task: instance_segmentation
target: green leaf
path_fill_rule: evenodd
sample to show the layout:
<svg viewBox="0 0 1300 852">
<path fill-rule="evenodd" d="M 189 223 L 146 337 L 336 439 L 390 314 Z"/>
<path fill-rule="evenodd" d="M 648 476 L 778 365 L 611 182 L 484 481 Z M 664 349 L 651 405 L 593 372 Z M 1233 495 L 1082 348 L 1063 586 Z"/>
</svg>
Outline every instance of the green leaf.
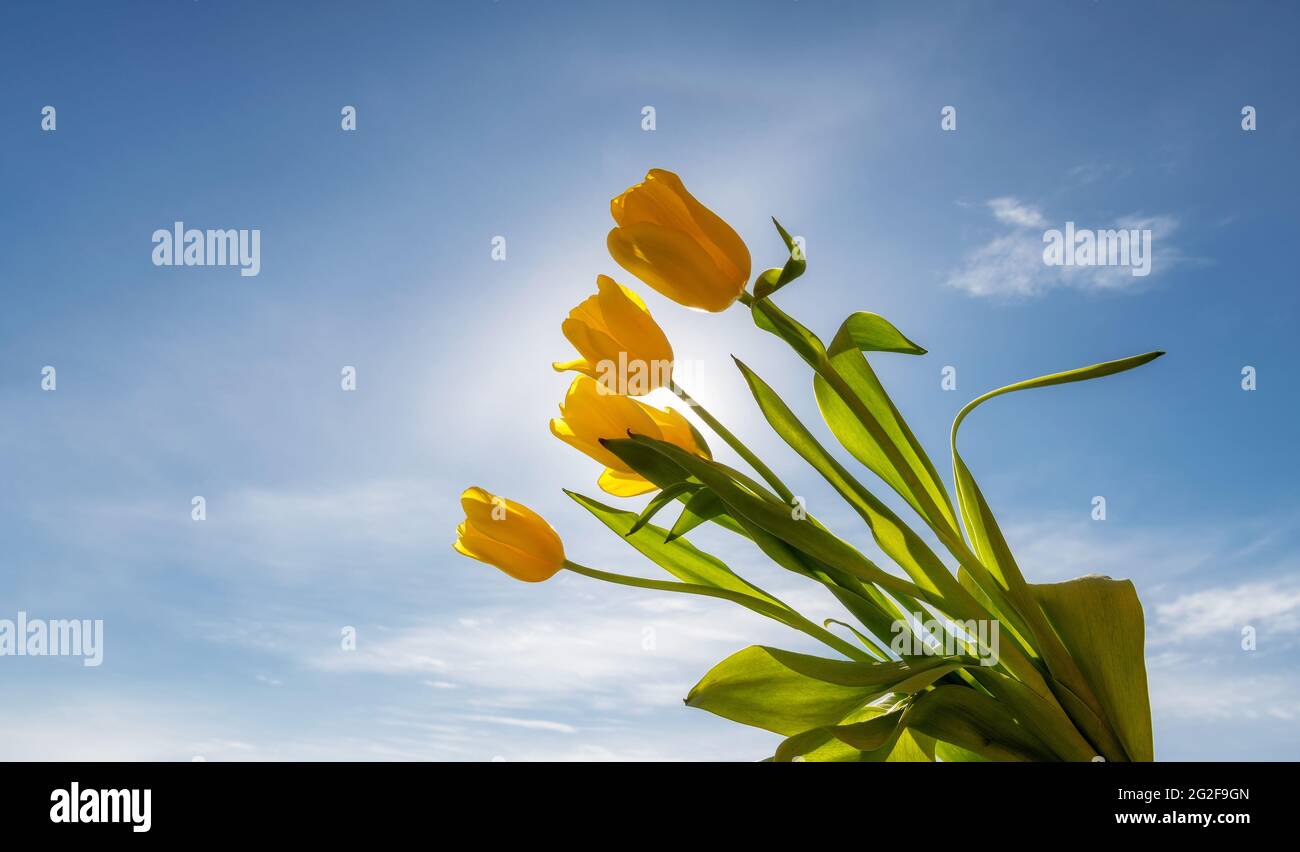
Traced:
<svg viewBox="0 0 1300 852">
<path fill-rule="evenodd" d="M 947 490 L 933 464 L 884 389 L 862 352 L 866 344 L 879 351 L 902 351 L 914 354 L 908 347 L 918 348 L 880 317 L 873 320 L 861 319 L 875 315 L 854 314 L 845 321 L 831 344 L 827 364 L 814 378 L 814 392 L 823 417 L 832 432 L 850 454 L 894 489 L 937 532 L 957 529 L 957 522 Z"/>
<path fill-rule="evenodd" d="M 751 304 L 751 313 L 756 326 L 782 338 L 811 366 L 815 369 L 826 359 L 826 353 L 823 344 L 811 331 L 782 311 L 767 298 L 754 298 Z"/>
<path fill-rule="evenodd" d="M 935 749 L 938 743 L 933 738 L 910 729 L 901 732 L 897 740 L 886 759 L 887 762 L 935 762 Z"/>
<path fill-rule="evenodd" d="M 797 244 L 794 239 L 775 217 L 772 217 L 772 221 L 787 249 L 792 255 L 796 253 L 797 249 Z"/>
<path fill-rule="evenodd" d="M 934 762 L 937 743 L 933 738 L 907 728 L 905 724 L 905 707 L 873 705 L 863 708 L 846 718 L 840 725 L 815 729 L 790 738 L 780 745 L 772 761 L 783 761 L 797 759 L 809 762 Z"/>
<path fill-rule="evenodd" d="M 601 443 L 609 449 L 635 472 L 662 490 L 685 483 L 699 486 L 699 480 L 691 480 L 681 468 L 649 448 L 637 445 L 627 440 L 620 439 L 615 441 L 602 440 Z M 614 448 L 614 444 L 619 444 L 619 449 Z"/>
<path fill-rule="evenodd" d="M 1126 371 L 1145 364 L 1165 354 L 1165 351 L 1153 351 L 1133 356 L 1043 376 L 1015 383 L 989 392 L 968 403 L 959 413 L 954 423 L 953 430 L 954 435 L 963 419 L 975 408 L 992 398 L 1016 391 L 1052 386 L 1103 377 Z"/>
<path fill-rule="evenodd" d="M 659 452 L 682 468 L 684 472 L 702 482 L 721 498 L 733 515 L 740 516 L 812 557 L 889 590 L 896 590 L 905 594 L 921 596 L 921 590 L 911 583 L 884 572 L 864 557 L 853 547 L 806 519 L 796 521 L 786 505 L 759 498 L 738 484 L 717 464 L 686 452 L 672 444 L 637 435 L 632 437 L 630 441 Z M 603 442 L 616 454 L 622 449 L 623 439 Z"/>
<path fill-rule="evenodd" d="M 1093 575 L 1055 584 L 1035 584 L 1030 587 L 1051 623 L 1097 696 L 1129 759 L 1135 761 L 1154 761 L 1153 735 L 1144 656 L 1144 617 L 1142 607 L 1132 582 Z"/>
<path fill-rule="evenodd" d="M 947 742 L 936 741 L 935 748 L 936 757 L 943 762 L 989 762 L 987 758 Z"/>
<path fill-rule="evenodd" d="M 948 613 L 964 618 L 979 618 L 988 616 L 958 583 L 955 577 L 919 536 L 906 525 L 885 505 L 865 488 L 834 459 L 798 419 L 774 390 L 742 362 L 735 360 L 768 422 L 781 438 L 825 478 L 868 524 L 874 537 L 884 552 L 903 568 L 918 586 L 930 593 L 929 599 Z"/>
<path fill-rule="evenodd" d="M 936 604 L 943 602 L 945 614 L 962 619 L 984 619 L 989 615 L 953 580 L 954 591 L 952 597 L 942 597 L 906 580 L 884 572 L 847 543 L 815 524 L 811 519 L 795 520 L 783 505 L 760 499 L 733 482 L 717 464 L 684 451 L 674 445 L 642 436 L 633 436 L 632 440 L 657 450 L 682 467 L 686 473 L 704 483 L 725 502 L 733 516 L 758 526 L 816 560 L 875 584 L 895 597 L 918 598 Z M 1002 647 L 999 663 L 1043 695 L 1049 694 L 1047 686 L 1029 659 L 1012 643 Z M 612 449 L 619 441 L 604 442 Z"/>
<path fill-rule="evenodd" d="M 920 537 L 877 498 L 862 486 L 823 448 L 771 388 L 741 362 L 736 360 L 770 425 L 797 453 L 812 465 L 865 520 L 881 549 L 903 568 L 924 593 L 924 599 L 936 606 L 945 614 L 960 619 L 988 620 L 991 614 L 958 581 Z M 1004 645 L 1001 656 L 1007 670 L 1028 681 L 1045 696 L 1049 688 L 1027 655 L 1014 643 L 1017 639 Z M 863 621 L 875 630 L 875 624 Z"/>
<path fill-rule="evenodd" d="M 856 312 L 845 320 L 830 350 L 831 355 L 838 354 L 837 345 L 842 347 L 850 343 L 857 349 L 864 352 L 877 351 L 916 355 L 924 355 L 927 351 L 907 338 L 886 319 L 874 313 L 866 312 Z"/>
<path fill-rule="evenodd" d="M 1055 684 L 1053 688 L 1071 716 L 1102 754 L 1111 759 L 1121 759 L 1115 752 L 1117 731 L 1105 721 L 1107 716 L 1090 679 L 1084 675 L 1085 662 L 1071 652 L 1051 627 L 1025 579 L 974 477 L 957 450 L 957 433 L 964 419 L 982 403 L 1006 393 L 1080 381 L 1112 375 L 1146 364 L 1164 353 L 1150 352 L 1139 355 L 1022 381 L 984 394 L 966 405 L 955 418 L 950 437 L 955 481 L 963 524 L 979 559 L 978 564 L 966 564 L 978 584 L 991 599 L 994 609 L 1020 633 L 1028 632 L 1043 658 Z"/>
<path fill-rule="evenodd" d="M 954 744 L 989 760 L 1008 761 L 1039 761 L 1055 759 L 1050 749 L 1013 719 L 1003 704 L 971 688 L 963 686 L 940 686 L 918 697 L 907 712 L 906 725 L 937 740 Z"/>
<path fill-rule="evenodd" d="M 905 710 L 897 709 L 889 712 L 879 712 L 862 721 L 849 724 L 821 726 L 791 736 L 779 745 L 774 758 L 778 762 L 788 762 L 798 758 L 811 762 L 854 761 L 873 762 L 886 761 L 905 728 L 901 724 L 905 715 Z"/>
<path fill-rule="evenodd" d="M 875 651 L 878 647 L 874 641 L 873 641 L 855 626 L 841 620 L 832 618 L 827 618 L 823 620 L 823 626 L 828 629 L 833 625 L 841 627 L 848 631 L 865 647 L 871 651 Z"/>
<path fill-rule="evenodd" d="M 1165 353 L 1157 351 L 1022 381 L 989 392 L 973 400 L 961 409 L 954 421 L 950 436 L 955 478 L 963 523 L 981 561 L 1003 588 L 1010 592 L 1018 605 L 1028 603 L 1026 584 L 995 519 L 971 473 L 957 452 L 957 433 L 964 419 L 979 405 L 998 396 L 1018 391 L 1080 381 L 1112 375 L 1143 365 Z"/>
<path fill-rule="evenodd" d="M 700 489 L 693 494 L 685 504 L 681 513 L 665 540 L 671 542 L 709 520 L 726 514 L 726 506 L 714 493 L 706 489 Z"/>
<path fill-rule="evenodd" d="M 700 489 L 701 485 L 687 481 L 674 483 L 663 489 L 649 501 L 626 534 L 629 535 L 638 531 L 653 518 L 656 513 L 669 503 L 677 499 L 680 495 Z"/>
<path fill-rule="evenodd" d="M 669 489 L 684 483 L 697 488 L 702 485 L 701 481 L 692 479 L 685 473 L 681 467 L 654 450 L 626 439 L 613 441 L 603 440 L 600 442 L 609 449 L 634 471 L 661 489 Z M 731 517 L 724 514 L 711 519 L 717 524 L 740 535 L 745 535 L 743 528 Z"/>
<path fill-rule="evenodd" d="M 1074 723 L 1058 702 L 1040 697 L 1023 684 L 989 669 L 970 667 L 969 674 L 981 685 L 1006 703 L 1010 714 L 1031 734 L 1044 744 L 1061 760 L 1089 762 L 1098 752 L 1080 734 Z"/>
<path fill-rule="evenodd" d="M 962 664 L 960 658 L 936 656 L 908 663 L 891 661 L 871 663 L 832 660 L 763 646 L 751 646 L 716 664 L 689 693 L 686 704 L 744 724 L 769 730 L 789 736 L 820 726 L 837 724 L 852 712 L 891 692 L 909 693 L 922 689 Z"/>
<path fill-rule="evenodd" d="M 645 523 L 638 529 L 632 530 L 639 520 L 634 513 L 610 507 L 586 496 L 565 490 L 566 494 L 612 530 L 621 535 L 637 550 L 672 575 L 685 582 L 715 587 L 757 597 L 777 606 L 785 607 L 783 603 L 737 575 L 724 563 L 712 555 L 698 549 L 684 539 L 666 542 L 666 531 L 651 524 Z"/>
<path fill-rule="evenodd" d="M 858 618 L 871 634 L 880 637 L 890 637 L 893 625 L 900 615 L 894 611 L 894 605 L 873 586 L 864 584 L 854 576 L 812 558 L 769 533 L 761 527 L 741 517 L 739 521 L 753 542 L 771 559 L 783 568 L 822 583 L 854 617 Z M 887 641 L 874 643 L 874 656 L 885 658 L 889 656 L 886 650 Z"/>
<path fill-rule="evenodd" d="M 565 490 L 567 494 L 654 562 L 685 583 L 670 583 L 604 572 L 565 562 L 569 570 L 606 581 L 643 588 L 724 598 L 767 616 L 807 634 L 852 659 L 870 661 L 871 656 L 810 620 L 755 585 L 738 576 L 716 557 L 699 550 L 684 539 L 666 542 L 663 528 L 648 525 L 628 536 L 627 531 L 635 521 L 635 514 L 607 506 L 585 496 Z"/>
<path fill-rule="evenodd" d="M 755 295 L 759 298 L 763 298 L 775 292 L 803 274 L 806 270 L 807 263 L 802 250 L 791 235 L 790 235 L 774 217 L 772 220 L 786 246 L 790 256 L 782 268 L 765 270 L 755 281 Z"/>
</svg>

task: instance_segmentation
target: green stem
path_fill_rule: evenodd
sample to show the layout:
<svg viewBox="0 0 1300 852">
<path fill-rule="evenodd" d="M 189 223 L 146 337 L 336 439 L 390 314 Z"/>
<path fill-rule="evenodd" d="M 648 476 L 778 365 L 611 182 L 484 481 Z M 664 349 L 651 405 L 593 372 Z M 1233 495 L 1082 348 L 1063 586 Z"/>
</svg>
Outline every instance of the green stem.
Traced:
<svg viewBox="0 0 1300 852">
<path fill-rule="evenodd" d="M 766 481 L 787 505 L 793 501 L 794 495 L 775 474 L 755 454 L 685 390 L 671 380 L 668 388 L 678 397 L 739 455 Z"/>
</svg>

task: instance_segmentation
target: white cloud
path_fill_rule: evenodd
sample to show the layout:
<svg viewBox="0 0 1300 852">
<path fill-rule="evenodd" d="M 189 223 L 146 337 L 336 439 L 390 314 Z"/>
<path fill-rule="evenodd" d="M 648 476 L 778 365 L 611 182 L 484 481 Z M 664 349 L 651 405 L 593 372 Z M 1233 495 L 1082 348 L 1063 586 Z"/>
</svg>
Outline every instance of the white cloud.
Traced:
<svg viewBox="0 0 1300 852">
<path fill-rule="evenodd" d="M 1274 631 L 1295 633 L 1300 630 L 1300 584 L 1293 580 L 1269 580 L 1245 583 L 1237 586 L 1212 588 L 1184 595 L 1156 607 L 1160 641 L 1171 641 L 1217 634 L 1238 632 L 1246 625 Z"/>
<path fill-rule="evenodd" d="M 1241 674 L 1230 671 L 1206 671 L 1204 666 L 1165 668 L 1149 667 L 1149 691 L 1158 734 L 1160 720 L 1192 719 L 1202 722 L 1280 721 L 1291 722 L 1300 718 L 1300 683 L 1294 676 L 1275 674 Z"/>
<path fill-rule="evenodd" d="M 545 720 L 477 714 L 467 714 L 463 718 L 470 721 L 480 722 L 521 728 L 529 730 L 535 730 L 569 734 L 574 734 L 578 732 L 578 728 L 568 724 Z"/>
<path fill-rule="evenodd" d="M 1084 520 L 1060 517 L 1047 517 L 1030 522 L 1004 522 L 1003 529 L 1022 572 L 1031 583 L 1057 582 L 1089 574 L 1096 574 L 1133 579 L 1142 595 L 1162 587 L 1174 577 L 1192 574 L 1201 569 L 1234 561 L 1242 555 L 1234 550 L 1238 547 L 1229 530 L 1167 528 L 1131 529 Z"/>
<path fill-rule="evenodd" d="M 332 648 L 298 661 L 316 670 L 344 674 L 429 675 L 474 691 L 474 700 L 483 706 L 525 708 L 562 704 L 572 710 L 576 707 L 599 708 L 613 701 L 638 713 L 648 708 L 678 707 L 691 686 L 716 662 L 751 643 L 769 642 L 787 647 L 810 648 L 808 639 L 795 631 L 726 602 L 684 598 L 668 607 L 662 595 L 640 599 L 639 593 L 605 587 L 593 600 L 575 594 L 592 583 L 584 578 L 561 577 L 551 581 L 562 586 L 563 612 L 555 608 L 557 598 L 539 599 L 536 606 L 520 611 L 482 611 L 467 620 L 439 616 L 423 624 L 387 631 L 376 637 L 361 628 L 355 652 Z M 291 652 L 311 645 L 292 639 L 277 644 Z M 839 614 L 838 607 L 824 614 Z"/>
<path fill-rule="evenodd" d="M 948 274 L 948 285 L 980 297 L 1033 297 L 1058 288 L 1091 291 L 1134 290 L 1144 285 L 1152 276 L 1163 273 L 1186 260 L 1184 253 L 1169 241 L 1178 229 L 1179 222 L 1174 216 L 1129 214 L 1110 222 L 1091 223 L 1074 219 L 1078 229 L 1149 229 L 1151 233 L 1150 275 L 1136 277 L 1129 266 L 1053 266 L 1044 262 L 1044 233 L 1051 228 L 1063 229 L 1066 219 L 1056 222 L 1046 218 L 1037 206 L 1011 196 L 990 199 L 986 205 L 997 222 L 1008 228 L 967 253 L 960 267 Z"/>
<path fill-rule="evenodd" d="M 1007 295 L 1029 296 L 1041 291 L 1043 279 L 1051 273 L 1052 269 L 1043 265 L 1041 243 L 1031 234 L 1025 231 L 998 236 L 966 256 L 963 268 L 949 275 L 948 284 L 976 296 Z"/>
<path fill-rule="evenodd" d="M 1012 197 L 1001 197 L 989 200 L 988 205 L 997 220 L 1004 223 L 1022 227 L 1045 227 L 1046 221 L 1039 210 Z"/>
</svg>

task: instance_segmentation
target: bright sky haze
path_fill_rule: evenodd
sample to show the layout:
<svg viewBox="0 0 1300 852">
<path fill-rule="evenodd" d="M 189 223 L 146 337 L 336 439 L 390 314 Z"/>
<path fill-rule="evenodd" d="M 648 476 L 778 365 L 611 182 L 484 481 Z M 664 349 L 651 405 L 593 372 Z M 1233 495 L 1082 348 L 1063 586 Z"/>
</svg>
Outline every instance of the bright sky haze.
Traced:
<svg viewBox="0 0 1300 852">
<path fill-rule="evenodd" d="M 476 3 L 20 3 L 0 9 L 0 176 L 4 183 L 0 329 L 0 616 L 103 619 L 103 665 L 86 668 L 77 658 L 0 657 L 0 759 L 763 759 L 779 739 L 682 706 L 683 695 L 714 662 L 750 643 L 809 650 L 798 635 L 725 604 L 607 586 L 570 573 L 530 586 L 452 552 L 461 489 L 475 483 L 541 511 L 584 565 L 650 576 L 656 570 L 560 492 L 563 486 L 597 496 L 598 466 L 547 432 L 569 380 L 549 365 L 573 357 L 559 323 L 605 273 L 638 290 L 693 372 L 690 390 L 754 447 L 838 533 L 874 553 L 862 524 L 766 427 L 730 357 L 740 355 L 838 450 L 818 416 L 807 369 L 740 309 L 710 315 L 682 309 L 620 271 L 605 251 L 610 199 L 654 167 L 673 170 L 747 241 L 757 270 L 783 261 L 771 215 L 806 240 L 809 269 L 778 301 L 826 339 L 851 311 L 879 312 L 930 353 L 873 356 L 873 365 L 948 481 L 947 428 L 964 402 L 1016 380 L 1160 348 L 1168 355 L 1126 375 L 990 401 L 963 426 L 962 449 L 1032 582 L 1097 573 L 1133 579 L 1143 602 L 1158 759 L 1300 759 L 1300 524 L 1294 239 L 1297 187 L 1297 8 L 1280 4 L 697 2 Z M 193 228 L 259 229 L 261 270 L 153 265 L 151 234 L 181 221 Z M 1044 265 L 1043 232 L 1067 227 L 1151 231 L 1150 272 Z M 827 600 L 718 532 L 692 538 L 817 619 L 838 614 Z M 343 107 L 356 107 L 356 131 L 341 129 Z M 56 107 L 57 129 L 41 130 L 44 106 Z M 491 259 L 493 237 L 506 237 L 507 259 Z M 42 390 L 43 367 L 57 369 L 57 389 Z M 206 521 L 191 520 L 193 497 L 205 498 Z M 1255 628 L 1257 649 L 1242 650 L 1242 628 Z"/>
</svg>

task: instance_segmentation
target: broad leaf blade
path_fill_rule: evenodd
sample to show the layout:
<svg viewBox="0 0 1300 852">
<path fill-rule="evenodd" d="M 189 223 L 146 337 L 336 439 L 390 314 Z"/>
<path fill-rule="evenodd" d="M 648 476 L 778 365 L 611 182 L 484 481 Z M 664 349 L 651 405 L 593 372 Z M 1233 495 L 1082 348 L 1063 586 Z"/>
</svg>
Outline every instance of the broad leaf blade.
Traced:
<svg viewBox="0 0 1300 852">
<path fill-rule="evenodd" d="M 635 436 L 627 441 L 617 440 L 604 442 L 609 449 L 618 454 L 625 443 L 632 442 L 661 453 L 668 459 L 680 466 L 685 473 L 704 483 L 727 504 L 730 513 L 748 521 L 817 560 L 879 585 L 884 589 L 921 597 L 925 596 L 920 589 L 910 582 L 886 573 L 865 558 L 852 546 L 806 519 L 795 520 L 786 505 L 762 499 L 735 482 L 719 464 L 683 451 L 674 445 L 642 436 Z"/>
<path fill-rule="evenodd" d="M 851 760 L 865 762 L 886 761 L 904 728 L 901 724 L 905 712 L 900 709 L 887 712 L 879 712 L 862 721 L 857 721 L 847 724 L 821 726 L 790 737 L 779 745 L 774 758 L 778 762 L 788 762 L 799 758 L 812 762 L 826 762 Z"/>
<path fill-rule="evenodd" d="M 814 392 L 824 420 L 840 442 L 856 459 L 888 484 L 929 524 L 939 530 L 956 529 L 956 520 L 947 491 L 933 464 L 884 389 L 868 362 L 852 341 L 852 334 L 842 329 L 832 344 L 829 366 L 836 376 L 823 373 L 814 377 Z"/>
<path fill-rule="evenodd" d="M 917 661 L 868 663 L 834 660 L 762 646 L 751 646 L 716 664 L 689 693 L 686 704 L 744 724 L 791 736 L 817 727 L 837 724 L 851 713 L 890 692 L 910 693 L 921 689 L 961 665 L 958 658 L 936 656 Z"/>
<path fill-rule="evenodd" d="M 630 531 L 638 519 L 635 513 L 614 508 L 578 493 L 565 491 L 572 499 L 587 510 L 613 531 L 623 536 L 633 547 L 671 574 L 684 582 L 716 587 L 758 597 L 772 604 L 784 607 L 781 602 L 737 575 L 721 560 L 695 547 L 688 541 L 681 539 L 665 542 L 666 530 L 648 523 L 634 532 Z"/>
<path fill-rule="evenodd" d="M 1130 759 L 1136 761 L 1154 761 L 1153 735 L 1144 654 L 1145 629 L 1142 606 L 1131 581 L 1098 576 L 1088 576 L 1060 583 L 1031 585 L 1032 591 L 1094 691 Z"/>
<path fill-rule="evenodd" d="M 1085 662 L 1069 650 L 1047 623 L 1043 612 L 1024 578 L 992 512 L 972 474 L 957 450 L 957 433 L 964 419 L 979 405 L 998 396 L 1018 391 L 1088 380 L 1116 374 L 1145 364 L 1161 356 L 1163 352 L 1150 352 L 1135 356 L 1026 380 L 986 393 L 966 405 L 955 418 L 950 437 L 955 481 L 963 524 L 980 561 L 975 579 L 998 605 L 1004 596 L 1015 611 L 1004 615 L 1023 619 L 1054 679 L 1061 687 L 1053 687 L 1074 719 L 1100 750 L 1113 760 L 1116 732 L 1105 720 L 1106 715 L 1091 678 L 1085 677 Z"/>
<path fill-rule="evenodd" d="M 694 483 L 683 481 L 671 485 L 663 489 L 649 501 L 626 534 L 629 535 L 638 531 L 656 515 L 660 510 L 683 494 L 694 491 L 702 487 Z"/>
<path fill-rule="evenodd" d="M 980 617 L 984 615 L 948 569 L 919 536 L 862 485 L 821 445 L 772 388 L 737 358 L 736 363 L 742 372 L 765 418 L 779 436 L 833 486 L 867 523 L 881 549 L 904 569 L 914 582 L 931 594 L 932 600 L 946 612 L 963 617 Z"/>
<path fill-rule="evenodd" d="M 907 713 L 906 726 L 939 740 L 951 743 L 987 759 L 1002 761 L 1041 761 L 1055 759 L 1049 748 L 1014 720 L 1004 705 L 976 690 L 965 686 L 940 686 L 917 698 Z"/>
<path fill-rule="evenodd" d="M 927 351 L 909 339 L 887 320 L 879 315 L 871 312 L 857 312 L 846 318 L 829 351 L 832 356 L 850 344 L 856 349 L 864 352 L 877 351 L 916 355 L 924 355 Z"/>
<path fill-rule="evenodd" d="M 802 359 L 815 369 L 826 359 L 826 351 L 820 339 L 810 330 L 779 309 L 773 302 L 766 298 L 755 298 L 750 306 L 754 323 L 759 328 L 779 336 L 789 344 Z"/>
<path fill-rule="evenodd" d="M 957 434 L 964 419 L 976 408 L 985 402 L 998 396 L 1018 391 L 1087 380 L 1116 374 L 1145 364 L 1165 353 L 1157 351 L 1022 381 L 988 392 L 965 405 L 954 420 L 950 438 L 955 478 L 964 526 L 982 562 L 995 576 L 1001 585 L 1015 595 L 1018 602 L 1025 602 L 1025 582 L 999 528 L 972 475 L 957 451 Z"/>
<path fill-rule="evenodd" d="M 726 514 L 726 506 L 714 493 L 706 489 L 699 489 L 687 500 L 680 515 L 666 538 L 670 542 L 684 535 L 703 523 Z"/>
</svg>

